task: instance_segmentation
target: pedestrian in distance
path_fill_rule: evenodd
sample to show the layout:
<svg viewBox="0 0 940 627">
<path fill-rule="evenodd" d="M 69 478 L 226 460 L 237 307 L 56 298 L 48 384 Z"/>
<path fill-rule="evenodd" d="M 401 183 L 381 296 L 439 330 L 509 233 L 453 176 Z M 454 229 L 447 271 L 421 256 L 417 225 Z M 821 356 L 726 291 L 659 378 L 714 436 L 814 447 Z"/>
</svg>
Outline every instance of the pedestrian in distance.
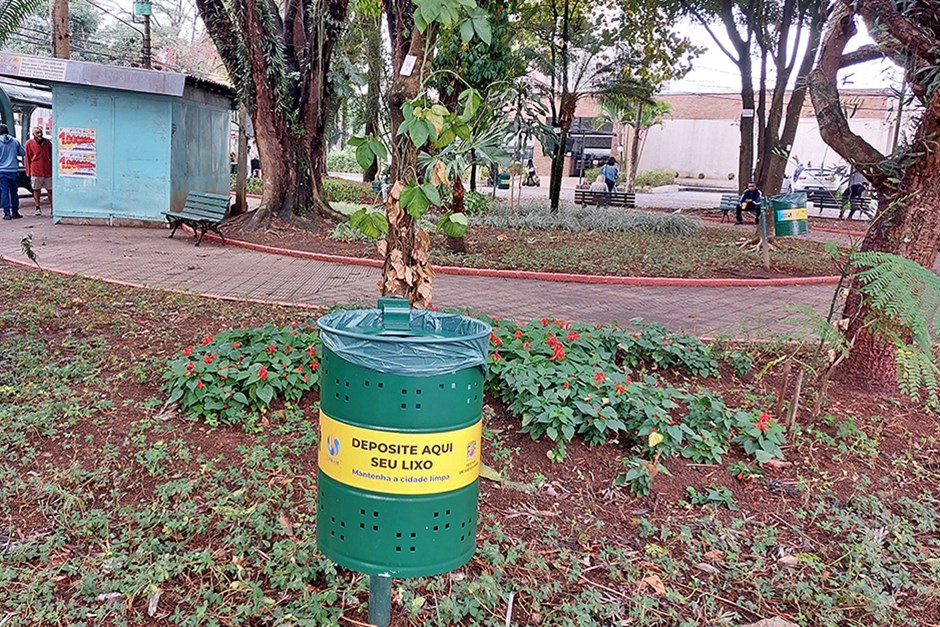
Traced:
<svg viewBox="0 0 940 627">
<path fill-rule="evenodd" d="M 593 184 L 590 186 L 589 191 L 594 192 L 608 192 L 608 187 L 604 176 L 599 174 Z"/>
<path fill-rule="evenodd" d="M 19 212 L 18 188 L 19 184 L 19 166 L 18 157 L 25 157 L 25 151 L 21 143 L 9 134 L 8 125 L 0 123 L 0 203 L 3 209 L 3 220 L 18 219 L 22 217 Z"/>
<path fill-rule="evenodd" d="M 762 197 L 761 190 L 757 187 L 755 182 L 752 181 L 748 183 L 747 188 L 742 195 L 736 208 L 736 225 L 743 225 L 742 211 L 755 212 L 755 224 L 759 223 L 761 211 Z"/>
<path fill-rule="evenodd" d="M 43 136 L 43 131 L 39 126 L 32 130 L 32 137 L 25 143 L 25 165 L 26 173 L 30 178 L 35 205 L 35 216 L 41 216 L 41 190 L 46 189 L 50 210 L 53 202 L 52 185 L 52 143 Z"/>
<path fill-rule="evenodd" d="M 616 182 L 619 174 L 619 170 L 616 164 L 616 159 L 613 157 L 609 157 L 606 164 L 600 168 L 600 174 L 604 176 L 607 187 L 607 191 L 612 192 L 616 191 Z"/>
</svg>

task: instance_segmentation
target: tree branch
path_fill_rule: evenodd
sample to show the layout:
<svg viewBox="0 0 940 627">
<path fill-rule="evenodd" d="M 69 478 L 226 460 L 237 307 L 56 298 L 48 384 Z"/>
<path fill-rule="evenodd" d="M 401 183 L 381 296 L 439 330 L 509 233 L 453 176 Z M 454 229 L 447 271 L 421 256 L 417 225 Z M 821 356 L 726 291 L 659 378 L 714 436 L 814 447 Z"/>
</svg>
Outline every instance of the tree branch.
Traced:
<svg viewBox="0 0 940 627">
<path fill-rule="evenodd" d="M 879 166 L 886 158 L 881 152 L 851 130 L 842 107 L 836 81 L 845 46 L 857 31 L 851 10 L 841 3 L 833 12 L 823 40 L 821 53 L 816 67 L 808 76 L 808 85 L 823 140 L 845 159 L 854 165 L 879 189 L 887 181 Z"/>
<path fill-rule="evenodd" d="M 869 22 L 876 22 L 880 24 L 912 54 L 923 61 L 933 64 L 940 62 L 940 53 L 937 48 L 936 36 L 924 31 L 905 17 L 895 6 L 891 0 L 859 0 L 858 5 L 858 12 Z"/>
<path fill-rule="evenodd" d="M 839 67 L 842 69 L 858 64 L 880 59 L 884 59 L 886 55 L 885 51 L 879 46 L 875 44 L 868 44 L 852 52 L 843 54 L 841 58 Z"/>
</svg>

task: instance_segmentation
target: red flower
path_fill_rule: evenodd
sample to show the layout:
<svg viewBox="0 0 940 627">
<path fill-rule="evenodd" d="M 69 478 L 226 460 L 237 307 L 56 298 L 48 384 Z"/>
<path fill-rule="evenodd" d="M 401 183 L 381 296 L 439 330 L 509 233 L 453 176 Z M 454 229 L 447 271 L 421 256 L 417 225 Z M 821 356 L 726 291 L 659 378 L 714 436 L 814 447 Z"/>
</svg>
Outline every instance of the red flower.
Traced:
<svg viewBox="0 0 940 627">
<path fill-rule="evenodd" d="M 190 356 L 192 354 L 193 348 L 192 346 L 188 346 L 182 350 L 182 355 L 186 356 Z"/>
<path fill-rule="evenodd" d="M 594 378 L 595 382 L 599 383 L 603 383 L 605 380 L 605 374 L 602 372 L 597 372 L 594 376 Z"/>
<path fill-rule="evenodd" d="M 549 318 L 545 317 L 540 319 L 540 323 L 544 326 L 547 326 L 549 323 Z"/>
<path fill-rule="evenodd" d="M 303 379 L 306 383 L 308 380 L 308 376 L 307 374 L 303 374 Z"/>
<path fill-rule="evenodd" d="M 203 361 L 207 364 L 211 364 L 214 359 L 216 358 L 217 354 L 218 353 L 212 353 L 212 354 L 205 357 Z"/>
<path fill-rule="evenodd" d="M 569 383 L 570 382 L 567 381 L 563 382 L 563 387 L 566 389 L 570 388 L 569 387 Z"/>
<path fill-rule="evenodd" d="M 267 376 L 268 376 L 268 372 L 265 366 L 261 365 L 258 372 L 260 380 L 266 380 Z"/>
<path fill-rule="evenodd" d="M 314 346 L 310 346 L 307 350 L 307 355 L 312 358 L 316 355 L 316 350 Z"/>
<path fill-rule="evenodd" d="M 522 339 L 523 335 L 523 333 L 521 330 L 517 330 L 514 335 L 515 339 L 519 340 Z"/>
<path fill-rule="evenodd" d="M 498 363 L 501 359 L 501 356 L 498 351 L 494 351 L 490 356 L 493 360 L 493 361 Z"/>
<path fill-rule="evenodd" d="M 303 364 L 302 364 L 296 368 L 296 372 L 301 373 L 302 373 L 303 369 Z"/>
<path fill-rule="evenodd" d="M 634 332 L 629 334 L 632 338 L 636 339 L 640 338 L 640 333 L 636 332 Z"/>
<path fill-rule="evenodd" d="M 580 336 L 577 332 L 573 331 L 569 331 L 568 335 L 567 336 L 567 341 L 571 341 L 576 340 L 580 338 Z"/>
<path fill-rule="evenodd" d="M 522 347 L 528 349 L 530 347 L 530 343 L 528 342 L 524 342 Z"/>
<path fill-rule="evenodd" d="M 318 362 L 315 358 L 311 363 L 309 367 L 310 367 L 311 371 L 315 372 L 317 370 L 318 366 Z"/>
<path fill-rule="evenodd" d="M 490 337 L 490 339 L 494 346 L 499 346 L 503 345 L 503 341 L 497 336 L 496 337 L 495 333 L 491 332 Z"/>
<path fill-rule="evenodd" d="M 207 345 L 212 342 L 214 338 L 212 337 L 214 336 L 210 335 L 206 337 L 202 340 L 203 345 Z"/>
<path fill-rule="evenodd" d="M 632 384 L 632 380 L 630 376 L 627 376 L 626 378 L 626 382 L 628 385 Z"/>
<path fill-rule="evenodd" d="M 564 348 L 560 343 L 556 343 L 553 347 L 554 352 L 553 356 L 548 359 L 552 360 L 560 360 L 564 359 L 565 355 Z"/>
<path fill-rule="evenodd" d="M 615 393 L 619 393 L 624 392 L 628 389 L 626 387 L 620 384 L 616 384 L 615 389 Z"/>
<path fill-rule="evenodd" d="M 241 342 L 235 341 L 232 344 L 233 349 L 236 349 L 242 346 Z"/>
<path fill-rule="evenodd" d="M 194 368 L 194 363 L 191 361 L 187 363 L 186 368 L 188 371 L 192 371 Z"/>
<path fill-rule="evenodd" d="M 272 343 L 267 347 L 266 351 L 272 354 L 277 351 L 277 346 L 273 343 Z"/>
<path fill-rule="evenodd" d="M 201 389 L 205 387 L 202 381 L 198 381 L 196 387 Z"/>
</svg>

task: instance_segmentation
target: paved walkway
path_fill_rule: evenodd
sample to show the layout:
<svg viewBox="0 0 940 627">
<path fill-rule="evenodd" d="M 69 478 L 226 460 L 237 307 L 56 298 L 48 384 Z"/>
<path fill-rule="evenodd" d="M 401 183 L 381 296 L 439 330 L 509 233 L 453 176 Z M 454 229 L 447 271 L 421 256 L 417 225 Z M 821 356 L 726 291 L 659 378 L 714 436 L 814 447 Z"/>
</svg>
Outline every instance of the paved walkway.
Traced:
<svg viewBox="0 0 940 627">
<path fill-rule="evenodd" d="M 164 229 L 96 226 L 53 225 L 50 217 L 25 216 L 21 221 L 3 222 L 0 228 L 0 256 L 25 261 L 19 240 L 30 233 L 41 266 L 88 276 L 197 293 L 315 305 L 360 301 L 375 302 L 380 272 L 377 268 L 320 262 L 257 252 L 206 242 L 197 249 L 186 236 L 169 239 Z M 545 316 L 592 322 L 625 321 L 637 317 L 659 322 L 670 328 L 702 335 L 763 335 L 783 329 L 779 322 L 787 316 L 787 303 L 804 303 L 823 313 L 833 293 L 833 285 L 741 288 L 693 287 L 645 287 L 562 283 L 534 280 L 473 277 L 438 274 L 434 284 L 434 303 L 443 307 L 471 307 L 494 315 L 522 320 Z"/>
</svg>

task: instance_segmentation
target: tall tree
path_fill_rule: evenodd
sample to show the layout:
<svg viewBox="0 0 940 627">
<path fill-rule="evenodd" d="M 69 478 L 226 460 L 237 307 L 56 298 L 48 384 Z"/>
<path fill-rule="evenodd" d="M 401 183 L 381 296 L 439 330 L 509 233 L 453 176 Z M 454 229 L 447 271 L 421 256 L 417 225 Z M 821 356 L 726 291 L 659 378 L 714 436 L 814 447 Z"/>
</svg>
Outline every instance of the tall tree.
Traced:
<svg viewBox="0 0 940 627">
<path fill-rule="evenodd" d="M 765 192 L 776 193 L 780 188 L 806 96 L 806 78 L 813 65 L 829 6 L 829 0 L 679 0 L 685 11 L 705 27 L 717 46 L 738 68 L 741 84 L 740 148 L 738 174 L 738 184 L 741 191 L 752 178 Z M 754 84 L 755 60 L 758 64 L 758 84 Z M 755 151 L 755 129 L 758 141 Z M 789 100 L 785 97 L 792 86 Z"/>
<path fill-rule="evenodd" d="M 844 2 L 839 0 L 825 35 L 818 61 L 809 78 L 809 86 L 821 134 L 826 143 L 868 178 L 876 192 L 879 210 L 861 245 L 861 250 L 894 253 L 930 269 L 933 265 L 940 243 L 940 150 L 937 141 L 940 130 L 940 2 L 932 0 L 898 3 L 888 0 L 859 0 Z M 922 108 L 909 142 L 898 147 L 893 154 L 886 155 L 851 130 L 841 103 L 837 82 L 839 70 L 881 56 L 893 59 L 904 69 L 904 79 Z M 870 331 L 869 310 L 857 287 L 853 285 L 842 312 L 849 321 L 846 335 L 853 342 L 850 354 L 842 368 L 842 376 L 862 386 L 893 388 L 897 384 L 896 347 Z M 856 21 L 861 16 L 877 43 L 846 54 L 846 45 L 856 33 Z"/>
<path fill-rule="evenodd" d="M 67 0 L 52 0 L 51 12 L 52 26 L 52 43 L 53 57 L 66 59 L 70 58 L 69 4 Z"/>
<path fill-rule="evenodd" d="M 438 187 L 447 178 L 436 174 L 423 186 L 425 169 L 418 165 L 419 150 L 427 144 L 439 146 L 453 141 L 457 129 L 468 128 L 467 120 L 455 121 L 448 141 L 444 141 L 444 124 L 449 112 L 440 104 L 433 104 L 426 88 L 435 53 L 438 35 L 444 29 L 457 28 L 467 42 L 475 36 L 486 42 L 491 41 L 492 31 L 486 13 L 471 0 L 386 0 L 384 5 L 392 47 L 392 82 L 388 92 L 391 145 L 391 177 L 393 184 L 387 203 L 387 233 L 383 244 L 385 259 L 380 287 L 381 294 L 405 297 L 416 307 L 427 306 L 431 297 L 431 284 L 434 273 L 429 261 L 430 235 L 419 226 L 416 217 L 422 215 L 430 203 L 440 205 Z M 472 116 L 479 104 L 475 95 L 467 110 Z M 419 186 L 425 191 L 415 192 Z"/>
<path fill-rule="evenodd" d="M 332 54 L 342 32 L 348 0 L 200 0 L 196 0 L 201 16 L 243 103 L 251 116 L 265 180 L 261 203 L 250 224 L 257 227 L 268 224 L 274 217 L 291 222 L 304 213 L 341 218 L 329 206 L 323 195 L 321 178 L 325 168 L 327 127 L 331 100 L 334 90 L 329 73 Z"/>
</svg>

